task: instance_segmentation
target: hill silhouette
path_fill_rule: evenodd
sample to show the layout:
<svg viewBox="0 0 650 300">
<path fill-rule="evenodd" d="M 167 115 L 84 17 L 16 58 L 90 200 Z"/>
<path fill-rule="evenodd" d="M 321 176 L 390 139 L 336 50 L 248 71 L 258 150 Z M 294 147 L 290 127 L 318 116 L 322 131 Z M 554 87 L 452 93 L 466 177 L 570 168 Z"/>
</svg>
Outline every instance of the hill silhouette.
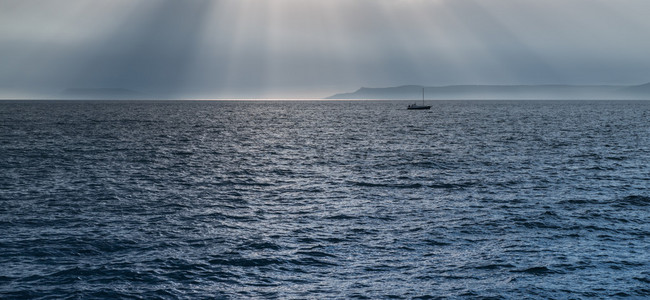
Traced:
<svg viewBox="0 0 650 300">
<path fill-rule="evenodd" d="M 602 85 L 456 85 L 435 87 L 415 85 L 408 85 L 393 87 L 371 88 L 363 87 L 354 92 L 337 94 L 326 99 L 375 99 L 384 100 L 388 99 L 405 100 L 421 99 L 423 87 L 426 99 L 458 99 L 479 100 L 483 99 L 530 100 L 551 100 L 560 99 L 564 100 L 581 99 L 650 99 L 650 83 L 636 86 Z"/>
<path fill-rule="evenodd" d="M 123 88 L 68 88 L 62 92 L 62 96 L 69 98 L 78 99 L 136 99 L 141 98 L 145 95 L 137 91 L 132 90 Z"/>
</svg>

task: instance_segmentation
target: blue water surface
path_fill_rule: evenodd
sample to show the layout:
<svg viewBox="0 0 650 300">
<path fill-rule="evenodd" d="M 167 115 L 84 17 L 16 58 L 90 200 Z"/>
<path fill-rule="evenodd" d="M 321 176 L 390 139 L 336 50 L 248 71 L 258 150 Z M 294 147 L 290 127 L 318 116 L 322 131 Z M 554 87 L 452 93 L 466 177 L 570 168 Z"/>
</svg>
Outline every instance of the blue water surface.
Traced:
<svg viewBox="0 0 650 300">
<path fill-rule="evenodd" d="M 650 298 L 650 101 L 433 101 L 431 111 L 407 111 L 405 101 L 366 102 L 286 101 L 249 102 L 195 101 L 1 101 L 0 110 L 0 298 L 73 299 L 102 298 L 148 299 L 245 298 L 319 299 L 436 298 Z"/>
</svg>

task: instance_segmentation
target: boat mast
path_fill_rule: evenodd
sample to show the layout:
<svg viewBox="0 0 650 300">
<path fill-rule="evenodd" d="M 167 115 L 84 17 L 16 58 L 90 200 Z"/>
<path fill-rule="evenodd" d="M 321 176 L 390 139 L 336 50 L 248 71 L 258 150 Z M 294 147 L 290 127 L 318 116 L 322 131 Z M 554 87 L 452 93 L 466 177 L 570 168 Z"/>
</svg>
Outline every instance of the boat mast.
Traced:
<svg viewBox="0 0 650 300">
<path fill-rule="evenodd" d="M 423 107 L 424 105 L 424 86 L 422 89 L 422 93 Z"/>
</svg>

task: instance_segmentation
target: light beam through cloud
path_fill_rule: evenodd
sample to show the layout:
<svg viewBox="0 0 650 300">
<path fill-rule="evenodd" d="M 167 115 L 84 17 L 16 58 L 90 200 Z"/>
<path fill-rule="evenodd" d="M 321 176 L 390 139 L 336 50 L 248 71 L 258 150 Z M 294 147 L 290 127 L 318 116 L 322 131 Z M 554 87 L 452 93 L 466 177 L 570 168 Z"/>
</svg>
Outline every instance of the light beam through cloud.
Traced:
<svg viewBox="0 0 650 300">
<path fill-rule="evenodd" d="M 0 2 L 0 94 L 4 97 L 30 94 L 34 97 L 47 97 L 69 87 L 117 87 L 133 89 L 161 97 L 178 98 L 322 97 L 364 86 L 483 84 L 636 84 L 650 80 L 650 62 L 645 57 L 650 50 L 650 42 L 646 37 L 650 24 L 643 12 L 650 10 L 650 3 L 639 0 L 618 2 L 586 0 L 527 2 L 508 0 L 480 1 L 470 0 L 401 0 L 333 0 L 327 1 L 305 0 L 222 0 L 218 1 L 132 0 L 61 1 L 26 0 Z"/>
</svg>

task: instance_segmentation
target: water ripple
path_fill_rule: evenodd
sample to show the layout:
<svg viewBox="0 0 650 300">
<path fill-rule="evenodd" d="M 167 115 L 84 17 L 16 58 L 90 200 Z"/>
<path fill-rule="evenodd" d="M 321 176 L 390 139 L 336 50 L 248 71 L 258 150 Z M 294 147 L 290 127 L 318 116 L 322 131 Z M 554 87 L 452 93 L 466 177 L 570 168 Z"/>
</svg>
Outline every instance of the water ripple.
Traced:
<svg viewBox="0 0 650 300">
<path fill-rule="evenodd" d="M 65 298 L 192 299 L 196 298 L 365 299 L 392 298 L 396 299 L 649 298 L 649 216 L 650 102 L 603 101 L 482 101 L 436 102 L 429 114 L 406 111 L 402 102 L 171 102 L 22 102 L 0 101 L 0 270 L 0 298 L 56 299 Z"/>
</svg>

